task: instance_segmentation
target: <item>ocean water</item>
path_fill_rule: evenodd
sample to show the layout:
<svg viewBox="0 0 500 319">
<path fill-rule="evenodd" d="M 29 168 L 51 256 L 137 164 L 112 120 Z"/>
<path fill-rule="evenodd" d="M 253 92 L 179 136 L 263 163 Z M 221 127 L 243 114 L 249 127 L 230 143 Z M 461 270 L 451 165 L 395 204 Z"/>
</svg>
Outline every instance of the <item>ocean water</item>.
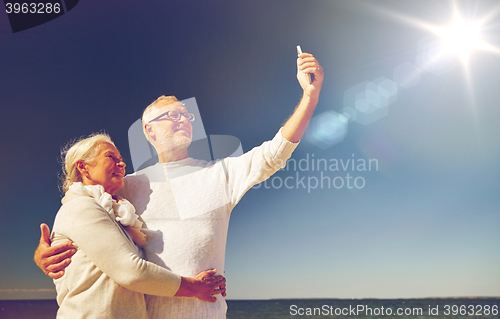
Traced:
<svg viewBox="0 0 500 319">
<path fill-rule="evenodd" d="M 427 299 L 297 299 L 275 300 L 228 300 L 228 319 L 252 318 L 267 318 L 271 319 L 292 318 L 412 318 L 430 318 L 434 319 L 455 318 L 499 318 L 500 298 L 446 298 L 432 299 Z"/>
<path fill-rule="evenodd" d="M 499 310 L 500 306 L 500 297 L 498 298 L 449 298 L 415 299 L 299 299 L 273 300 L 227 300 L 228 306 L 227 319 L 243 319 L 263 318 L 270 319 L 293 318 L 413 318 L 439 319 L 450 318 L 500 318 Z M 55 300 L 0 300 L 0 319 L 51 319 L 55 318 L 58 306 Z"/>
</svg>

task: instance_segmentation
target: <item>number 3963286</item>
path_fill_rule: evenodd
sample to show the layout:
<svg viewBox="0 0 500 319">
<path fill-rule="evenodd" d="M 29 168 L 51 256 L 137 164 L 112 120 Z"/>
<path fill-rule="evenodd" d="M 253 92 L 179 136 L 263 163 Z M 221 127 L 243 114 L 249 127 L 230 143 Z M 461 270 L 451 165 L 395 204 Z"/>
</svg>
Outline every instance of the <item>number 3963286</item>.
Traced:
<svg viewBox="0 0 500 319">
<path fill-rule="evenodd" d="M 6 3 L 6 12 L 9 14 L 13 13 L 18 14 L 25 14 L 29 13 L 36 14 L 43 14 L 60 13 L 61 9 L 61 4 L 57 3 L 51 4 L 53 3 Z"/>
</svg>

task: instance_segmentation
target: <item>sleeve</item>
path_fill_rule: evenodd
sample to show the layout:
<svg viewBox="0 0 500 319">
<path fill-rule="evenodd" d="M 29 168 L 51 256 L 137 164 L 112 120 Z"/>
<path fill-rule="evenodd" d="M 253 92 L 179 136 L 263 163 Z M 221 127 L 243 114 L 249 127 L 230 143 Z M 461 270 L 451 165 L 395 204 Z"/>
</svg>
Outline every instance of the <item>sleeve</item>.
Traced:
<svg viewBox="0 0 500 319">
<path fill-rule="evenodd" d="M 89 197 L 80 196 L 66 202 L 57 214 L 54 226 L 54 232 L 68 238 L 104 273 L 118 284 L 130 290 L 146 294 L 173 297 L 180 286 L 181 276 L 140 258 L 137 254 L 133 245 L 104 209 Z"/>
<path fill-rule="evenodd" d="M 281 129 L 272 140 L 264 142 L 263 144 L 238 157 L 224 159 L 223 164 L 226 170 L 226 177 L 229 184 L 231 199 L 233 206 L 237 204 L 243 195 L 254 185 L 266 180 L 280 169 L 286 166 L 286 162 L 299 143 L 290 142 L 281 136 Z"/>
</svg>

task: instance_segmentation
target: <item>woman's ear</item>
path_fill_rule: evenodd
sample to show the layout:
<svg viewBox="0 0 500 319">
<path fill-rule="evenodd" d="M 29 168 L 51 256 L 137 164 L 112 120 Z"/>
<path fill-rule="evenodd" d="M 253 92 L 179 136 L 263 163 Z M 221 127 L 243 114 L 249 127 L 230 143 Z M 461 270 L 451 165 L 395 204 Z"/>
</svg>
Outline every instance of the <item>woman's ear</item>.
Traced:
<svg viewBox="0 0 500 319">
<path fill-rule="evenodd" d="M 80 177 L 81 175 L 82 179 L 84 178 L 90 178 L 87 167 L 87 163 L 83 162 L 83 160 L 78 160 L 76 163 L 76 167 L 80 173 Z"/>
</svg>

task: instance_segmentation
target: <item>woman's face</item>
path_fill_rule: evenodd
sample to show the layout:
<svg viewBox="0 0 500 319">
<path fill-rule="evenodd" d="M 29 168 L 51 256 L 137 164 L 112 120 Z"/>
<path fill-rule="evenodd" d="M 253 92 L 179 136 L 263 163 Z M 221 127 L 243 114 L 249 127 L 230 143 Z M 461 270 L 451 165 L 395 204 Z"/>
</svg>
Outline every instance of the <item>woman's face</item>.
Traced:
<svg viewBox="0 0 500 319">
<path fill-rule="evenodd" d="M 112 144 L 104 143 L 98 147 L 98 154 L 91 164 L 85 164 L 87 171 L 87 173 L 82 184 L 89 185 L 102 185 L 107 193 L 112 194 L 124 186 L 123 178 L 124 178 L 126 165 L 117 149 Z"/>
</svg>

